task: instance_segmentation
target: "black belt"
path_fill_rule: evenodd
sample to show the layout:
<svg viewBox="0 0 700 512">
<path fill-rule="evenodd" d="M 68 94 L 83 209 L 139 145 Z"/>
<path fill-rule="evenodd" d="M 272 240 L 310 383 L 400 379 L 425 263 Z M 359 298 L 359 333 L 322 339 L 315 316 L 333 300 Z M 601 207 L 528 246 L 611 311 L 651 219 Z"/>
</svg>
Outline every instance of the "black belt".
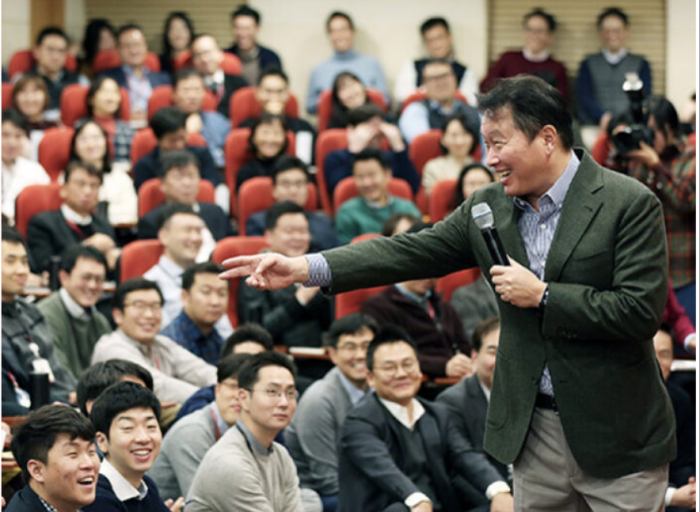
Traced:
<svg viewBox="0 0 700 512">
<path fill-rule="evenodd" d="M 554 396 L 538 393 L 536 399 L 535 406 L 539 408 L 551 410 L 557 413 L 558 409 Z"/>
</svg>

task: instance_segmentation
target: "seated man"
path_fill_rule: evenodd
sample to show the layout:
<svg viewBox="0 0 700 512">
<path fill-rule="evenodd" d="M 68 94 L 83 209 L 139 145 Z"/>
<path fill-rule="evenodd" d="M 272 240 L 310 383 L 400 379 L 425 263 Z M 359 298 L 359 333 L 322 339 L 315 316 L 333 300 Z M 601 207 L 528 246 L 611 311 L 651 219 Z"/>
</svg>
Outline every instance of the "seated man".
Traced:
<svg viewBox="0 0 700 512">
<path fill-rule="evenodd" d="M 58 361 L 77 378 L 89 367 L 94 346 L 101 336 L 112 331 L 109 321 L 95 306 L 102 296 L 104 283 L 107 272 L 107 264 L 103 254 L 93 247 L 75 244 L 63 253 L 59 275 L 61 286 L 59 291 L 39 302 L 38 308 L 44 317 L 52 335 Z"/>
<path fill-rule="evenodd" d="M 467 285 L 461 286 L 454 291 L 450 300 L 450 304 L 458 315 L 463 325 L 466 334 L 470 339 L 478 323 L 494 316 L 499 316 L 498 304 L 495 293 L 490 283 L 484 274 L 480 273 L 479 277 L 473 282 Z"/>
<path fill-rule="evenodd" d="M 202 75 L 196 70 L 189 68 L 184 68 L 175 74 L 172 100 L 174 105 L 187 115 L 186 128 L 187 133 L 199 133 L 205 140 L 212 158 L 217 168 L 224 169 L 225 163 L 223 149 L 226 138 L 231 128 L 231 124 L 227 117 L 218 112 L 201 110 L 205 97 L 206 91 Z"/>
<path fill-rule="evenodd" d="M 66 168 L 60 192 L 63 203 L 59 210 L 40 213 L 30 219 L 27 230 L 27 238 L 36 273 L 50 269 L 51 256 L 62 254 L 71 245 L 80 244 L 94 247 L 105 256 L 110 271 L 114 270 L 121 251 L 116 245 L 114 231 L 107 219 L 93 213 L 99 199 L 98 195 L 102 180 L 102 173 L 89 163 L 73 161 Z"/>
<path fill-rule="evenodd" d="M 228 298 L 228 283 L 217 276 L 225 270 L 219 265 L 212 262 L 203 262 L 188 267 L 182 275 L 182 312 L 160 332 L 213 366 L 220 362 L 220 355 L 224 340 L 221 334 L 216 330 L 216 325 L 227 312 Z"/>
<path fill-rule="evenodd" d="M 200 177 L 209 181 L 216 187 L 216 203 L 226 212 L 229 208 L 229 192 L 222 175 L 218 171 L 211 156 L 206 148 L 187 145 L 187 136 L 186 127 L 187 115 L 176 107 L 164 107 L 155 113 L 150 122 L 150 126 L 158 142 L 156 148 L 150 153 L 141 158 L 135 165 L 133 169 L 134 185 L 137 191 L 145 181 L 160 176 L 162 155 L 173 150 L 187 150 L 196 156 L 199 162 Z"/>
<path fill-rule="evenodd" d="M 134 382 L 153 391 L 153 378 L 147 369 L 135 363 L 117 358 L 93 364 L 82 374 L 78 382 L 76 391 L 78 405 L 82 413 L 89 417 L 95 400 L 109 387 L 119 382 Z"/>
<path fill-rule="evenodd" d="M 200 387 L 214 384 L 216 380 L 216 369 L 166 337 L 158 334 L 161 324 L 161 315 L 163 300 L 161 292 L 156 284 L 143 278 L 132 278 L 120 284 L 116 289 L 113 301 L 113 316 L 118 328 L 113 333 L 102 336 L 94 348 L 92 364 L 114 358 L 120 358 L 139 364 L 150 371 L 154 382 L 154 392 L 159 399 L 182 403 Z"/>
<path fill-rule="evenodd" d="M 78 512 L 95 501 L 97 481 L 100 462 L 95 449 L 95 429 L 90 421 L 72 408 L 59 405 L 48 405 L 29 415 L 26 421 L 22 423 L 14 434 L 11 444 L 11 448 L 16 461 L 23 473 L 26 486 L 14 495 L 7 507 L 2 508 L 7 512 L 38 512 L 58 510 L 62 512 Z"/>
<path fill-rule="evenodd" d="M 422 70 L 426 63 L 433 59 L 443 59 L 449 61 L 455 74 L 459 90 L 465 97 L 470 105 L 477 106 L 477 99 L 478 85 L 476 76 L 473 70 L 455 60 L 453 42 L 449 24 L 444 17 L 431 17 L 421 24 L 420 31 L 423 43 L 427 51 L 427 58 L 407 61 L 402 68 L 394 86 L 394 97 L 399 105 L 412 94 L 425 88 L 422 75 Z"/>
<path fill-rule="evenodd" d="M 500 333 L 500 320 L 496 317 L 491 317 L 478 325 L 473 338 L 471 357 L 475 371 L 474 375 L 466 378 L 442 392 L 435 400 L 449 407 L 455 423 L 477 451 L 483 452 L 483 442 L 486 423 L 486 418 L 493 378 Z M 488 499 L 463 478 L 458 476 L 455 483 L 462 494 L 463 508 L 468 510 L 490 504 Z M 486 453 L 491 464 L 501 475 L 504 480 L 509 480 L 509 468 Z"/>
<path fill-rule="evenodd" d="M 391 163 L 392 172 L 394 177 L 404 179 L 411 187 L 412 191 L 416 193 L 420 186 L 420 178 L 409 156 L 408 149 L 402 138 L 400 131 L 396 126 L 385 121 L 383 112 L 379 107 L 373 104 L 366 104 L 351 110 L 348 114 L 347 138 L 348 144 L 347 149 L 337 150 L 329 153 L 324 160 L 324 174 L 328 191 L 331 197 L 337 184 L 343 179 L 352 175 L 352 167 L 354 156 L 363 150 L 369 148 L 380 149 L 384 139 L 388 144 L 390 149 L 382 152 Z"/>
<path fill-rule="evenodd" d="M 161 189 L 166 197 L 166 202 L 147 213 L 139 219 L 137 230 L 139 239 L 152 239 L 158 237 L 158 221 L 169 203 L 179 203 L 190 206 L 201 217 L 206 227 L 201 235 L 206 239 L 201 257 L 207 259 L 214 247 L 214 242 L 222 239 L 233 234 L 230 221 L 222 208 L 215 204 L 196 201 L 200 188 L 200 167 L 196 156 L 186 150 L 175 150 L 163 154 L 160 160 L 160 171 Z"/>
<path fill-rule="evenodd" d="M 278 291 L 261 290 L 251 287 L 241 280 L 238 297 L 238 310 L 241 321 L 259 323 L 269 331 L 276 343 L 291 346 L 321 346 L 322 333 L 329 327 L 333 317 L 331 301 L 321 293 L 318 287 L 305 288 L 293 285 Z M 269 251 L 283 254 L 289 257 L 301 256 L 308 253 L 310 241 L 309 224 L 301 207 L 289 201 L 274 204 L 267 212 L 265 236 Z"/>
<path fill-rule="evenodd" d="M 114 79 L 120 87 L 126 88 L 129 94 L 129 104 L 131 112 L 131 120 L 135 120 L 145 122 L 147 118 L 148 103 L 154 87 L 171 84 L 167 74 L 150 70 L 145 64 L 148 51 L 145 35 L 141 27 L 135 24 L 127 24 L 119 28 L 116 36 L 118 53 L 121 60 L 121 66 L 107 70 L 101 73 Z"/>
<path fill-rule="evenodd" d="M 347 415 L 368 392 L 366 358 L 366 350 L 378 329 L 376 322 L 369 316 L 357 313 L 336 320 L 330 327 L 326 340 L 329 355 L 335 366 L 322 380 L 318 380 L 308 388 L 300 402 L 291 424 L 285 431 L 287 446 L 298 470 L 301 486 L 311 488 L 321 496 L 326 512 L 337 508 L 338 480 L 338 467 L 337 450 L 341 428 Z"/>
<path fill-rule="evenodd" d="M 257 40 L 260 24 L 260 15 L 258 11 L 246 5 L 241 5 L 231 13 L 231 23 L 234 41 L 233 45 L 223 51 L 237 55 L 242 65 L 242 75 L 249 84 L 257 84 L 263 70 L 270 67 L 282 68 L 282 64 L 278 55 L 272 50 L 258 44 Z"/>
<path fill-rule="evenodd" d="M 157 483 L 161 495 L 165 499 L 175 499 L 188 494 L 196 472 L 206 453 L 237 421 L 241 409 L 239 398 L 238 373 L 242 364 L 252 356 L 248 354 L 226 356 L 218 367 L 214 400 L 207 406 L 195 412 L 173 426 L 164 438 L 160 454 L 148 475 Z"/>
<path fill-rule="evenodd" d="M 316 114 L 318 99 L 323 91 L 332 89 L 334 79 L 340 72 L 349 71 L 356 75 L 366 87 L 377 89 L 384 95 L 387 105 L 390 103 L 388 89 L 382 69 L 378 61 L 373 57 L 359 54 L 353 49 L 354 43 L 355 30 L 353 21 L 347 13 L 336 11 L 330 14 L 326 22 L 326 29 L 334 54 L 331 58 L 315 66 L 310 77 L 306 107 L 308 114 Z"/>
<path fill-rule="evenodd" d="M 663 323 L 653 339 L 656 356 L 673 406 L 676 422 L 677 458 L 670 463 L 669 474 L 669 486 L 667 490 L 665 503 L 667 511 L 675 511 L 696 510 L 696 440 L 697 436 L 695 423 L 696 405 L 686 391 L 682 388 L 669 381 L 673 359 L 673 339 L 668 325 Z"/>
<path fill-rule="evenodd" d="M 432 129 L 442 129 L 448 116 L 458 114 L 464 116 L 474 128 L 473 133 L 479 133 L 480 121 L 478 110 L 474 107 L 466 104 L 457 98 L 457 82 L 455 73 L 449 61 L 436 59 L 432 59 L 423 66 L 422 77 L 427 97 L 423 100 L 410 103 L 403 111 L 399 119 L 398 125 L 404 138 L 410 144 L 417 136 L 427 132 Z"/>
<path fill-rule="evenodd" d="M 30 376 L 31 372 L 49 373 L 51 400 L 67 400 L 75 389 L 76 379 L 58 360 L 55 354 L 51 331 L 37 307 L 18 297 L 23 291 L 29 272 L 26 247 L 20 234 L 11 228 L 2 227 L 2 358 L 3 380 L 6 374 L 13 385 L 8 389 L 14 396 L 7 396 L 3 385 L 3 409 L 6 401 L 28 409 L 30 404 Z"/>
<path fill-rule="evenodd" d="M 227 117 L 229 116 L 229 104 L 232 94 L 238 89 L 248 85 L 247 81 L 242 76 L 227 74 L 220 68 L 224 59 L 224 55 L 215 38 L 208 34 L 198 34 L 190 43 L 193 67 L 204 77 L 205 87 L 214 94 L 218 101 L 218 112 Z"/>
<path fill-rule="evenodd" d="M 132 382 L 120 382 L 109 387 L 99 396 L 93 405 L 90 417 L 95 427 L 97 444 L 104 455 L 100 468 L 95 501 L 90 505 L 84 508 L 84 512 L 135 512 L 139 511 L 170 512 L 170 507 L 164 503 L 153 480 L 145 474 L 150 469 L 157 457 L 161 446 L 162 436 L 159 424 L 161 404 L 151 390 Z M 182 506 L 184 499 L 179 497 L 177 505 Z"/>
<path fill-rule="evenodd" d="M 397 327 L 387 326 L 378 332 L 367 351 L 368 384 L 375 388 L 375 394 L 370 396 L 349 413 L 342 428 L 339 450 L 339 510 L 346 512 L 396 511 L 400 510 L 427 511 L 437 510 L 452 511 L 462 510 L 457 492 L 449 479 L 453 473 L 461 475 L 492 501 L 491 510 L 513 510 L 513 501 L 508 484 L 481 453 L 475 452 L 469 442 L 456 427 L 445 405 L 432 403 L 416 397 L 422 377 L 417 356 L 416 346 L 405 331 Z"/>
<path fill-rule="evenodd" d="M 355 157 L 352 167 L 352 174 L 360 196 L 350 199 L 341 205 L 335 218 L 336 230 L 339 241 L 344 244 L 350 243 L 352 239 L 362 234 L 381 232 L 384 224 L 394 213 L 407 213 L 420 218 L 421 214 L 415 204 L 411 201 L 389 195 L 388 184 L 392 177 L 392 171 L 383 155 L 379 150 L 372 148 L 367 148 L 358 153 Z"/>
<path fill-rule="evenodd" d="M 234 428 L 230 428 L 223 436 L 205 455 L 196 473 L 188 494 L 188 512 L 235 512 L 269 510 L 280 512 L 303 512 L 296 469 L 288 451 L 274 441 L 276 435 L 289 424 L 296 408 L 297 394 L 295 379 L 296 371 L 292 363 L 285 355 L 275 352 L 265 352 L 251 357 L 238 371 L 239 398 L 241 407 L 240 415 Z"/>
<path fill-rule="evenodd" d="M 524 73 L 538 76 L 560 91 L 565 100 L 568 100 L 568 78 L 567 71 L 563 63 L 553 58 L 550 53 L 550 49 L 554 42 L 554 36 L 557 25 L 555 17 L 538 7 L 523 16 L 522 26 L 524 33 L 524 48 L 520 51 L 505 51 L 496 62 L 490 67 L 487 75 L 481 83 L 482 92 L 488 90 L 498 79 L 516 76 Z"/>
<path fill-rule="evenodd" d="M 295 157 L 284 155 L 275 164 L 272 177 L 273 181 L 273 196 L 276 202 L 291 201 L 303 208 L 307 201 L 309 176 L 308 170 L 304 162 Z M 311 252 L 329 249 L 338 245 L 338 241 L 330 219 L 322 212 L 305 212 L 304 213 L 309 223 L 309 228 L 311 235 Z M 263 236 L 265 229 L 265 221 L 266 211 L 255 213 L 248 217 L 246 224 L 246 236 Z"/>
</svg>

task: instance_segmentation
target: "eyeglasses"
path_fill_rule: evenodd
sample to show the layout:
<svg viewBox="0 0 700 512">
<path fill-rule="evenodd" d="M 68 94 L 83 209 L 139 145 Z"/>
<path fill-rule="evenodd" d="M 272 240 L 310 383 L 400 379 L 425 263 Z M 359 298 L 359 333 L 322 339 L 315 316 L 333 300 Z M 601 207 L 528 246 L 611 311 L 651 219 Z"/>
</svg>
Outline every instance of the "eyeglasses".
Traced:
<svg viewBox="0 0 700 512">
<path fill-rule="evenodd" d="M 251 394 L 255 391 L 261 391 L 268 399 L 273 400 L 280 400 L 283 396 L 289 401 L 297 401 L 299 397 L 299 393 L 296 389 L 292 389 L 284 390 L 277 388 L 267 388 L 260 390 L 250 389 Z"/>
<path fill-rule="evenodd" d="M 136 312 L 142 313 L 149 310 L 155 314 L 161 313 L 162 309 L 162 303 L 158 302 L 148 303 L 141 301 L 135 301 L 131 303 L 125 303 L 123 308 L 132 307 L 138 311 Z"/>
<path fill-rule="evenodd" d="M 358 343 L 348 342 L 341 345 L 340 344 L 337 348 L 338 351 L 349 352 L 355 353 L 359 350 L 365 352 L 366 352 L 369 346 L 370 342 Z"/>
<path fill-rule="evenodd" d="M 392 364 L 386 364 L 381 366 L 375 369 L 389 377 L 393 377 L 397 375 L 399 367 L 403 369 L 405 373 L 410 374 L 415 372 L 418 368 L 418 362 L 415 358 L 410 360 L 404 360 L 400 365 Z"/>
</svg>

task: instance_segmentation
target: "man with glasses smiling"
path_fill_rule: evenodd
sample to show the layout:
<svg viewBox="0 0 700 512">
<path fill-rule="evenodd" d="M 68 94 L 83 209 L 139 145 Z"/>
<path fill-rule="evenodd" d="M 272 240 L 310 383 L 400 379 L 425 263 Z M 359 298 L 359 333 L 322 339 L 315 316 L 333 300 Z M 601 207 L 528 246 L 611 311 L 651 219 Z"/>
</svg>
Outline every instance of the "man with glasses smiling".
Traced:
<svg viewBox="0 0 700 512">
<path fill-rule="evenodd" d="M 155 394 L 160 400 L 173 401 L 181 404 L 201 387 L 216 384 L 216 367 L 210 365 L 170 339 L 158 334 L 161 324 L 163 297 L 160 290 L 156 284 L 144 278 L 132 278 L 122 283 L 117 287 L 113 300 L 113 317 L 118 327 L 116 331 L 102 336 L 95 346 L 91 363 L 120 358 L 136 363 L 149 370 L 153 377 Z"/>
</svg>

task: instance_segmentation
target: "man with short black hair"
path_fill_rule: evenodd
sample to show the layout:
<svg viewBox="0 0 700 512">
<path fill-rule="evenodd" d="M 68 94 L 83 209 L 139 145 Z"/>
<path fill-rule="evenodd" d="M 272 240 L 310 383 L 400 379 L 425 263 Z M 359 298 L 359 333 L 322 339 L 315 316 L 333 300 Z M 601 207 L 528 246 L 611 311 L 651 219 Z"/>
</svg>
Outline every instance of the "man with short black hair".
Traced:
<svg viewBox="0 0 700 512">
<path fill-rule="evenodd" d="M 65 367 L 77 378 L 89 367 L 94 345 L 101 336 L 112 331 L 109 321 L 95 306 L 102 296 L 104 283 L 107 273 L 107 263 L 103 254 L 93 247 L 76 244 L 68 248 L 62 256 L 59 277 L 61 288 L 38 304 L 38 308 L 43 315 L 53 336 L 57 359 Z"/>
<path fill-rule="evenodd" d="M 16 461 L 23 473 L 26 486 L 15 494 L 6 508 L 5 512 L 40 512 L 45 511 L 78 512 L 95 501 L 97 481 L 100 462 L 95 449 L 95 429 L 90 421 L 72 408 L 59 405 L 47 405 L 32 414 L 19 426 L 12 439 L 11 448 Z"/>
<path fill-rule="evenodd" d="M 106 361 L 93 364 L 82 374 L 78 382 L 76 391 L 78 406 L 84 415 L 89 416 L 94 402 L 108 387 L 119 382 L 135 382 L 153 391 L 153 378 L 147 369 L 133 362 L 121 359 L 114 358 Z"/>
</svg>

